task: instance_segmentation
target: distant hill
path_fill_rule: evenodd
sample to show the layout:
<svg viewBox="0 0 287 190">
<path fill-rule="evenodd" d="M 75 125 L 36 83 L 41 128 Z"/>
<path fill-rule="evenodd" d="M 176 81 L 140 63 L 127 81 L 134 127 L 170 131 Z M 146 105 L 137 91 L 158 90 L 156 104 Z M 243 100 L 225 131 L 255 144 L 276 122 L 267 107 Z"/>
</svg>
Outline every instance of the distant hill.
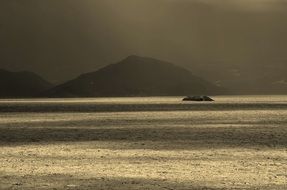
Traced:
<svg viewBox="0 0 287 190">
<path fill-rule="evenodd" d="M 194 75 L 188 70 L 174 65 L 170 63 L 150 58 L 135 56 L 130 56 L 118 63 L 107 66 L 95 72 L 84 74 L 75 79 L 65 83 L 45 92 L 43 96 L 50 97 L 101 97 L 108 96 L 106 97 L 119 96 L 169 96 L 176 95 L 213 94 L 220 94 L 224 93 L 224 90 L 209 82 Z"/>
<path fill-rule="evenodd" d="M 31 72 L 25 72 L 27 71 L 19 72 L 11 72 L 6 70 L 0 69 L 0 98 L 16 98 L 33 97 L 35 96 L 42 91 L 44 91 L 52 87 L 52 85 L 48 82 L 43 79 L 39 76 Z"/>
</svg>

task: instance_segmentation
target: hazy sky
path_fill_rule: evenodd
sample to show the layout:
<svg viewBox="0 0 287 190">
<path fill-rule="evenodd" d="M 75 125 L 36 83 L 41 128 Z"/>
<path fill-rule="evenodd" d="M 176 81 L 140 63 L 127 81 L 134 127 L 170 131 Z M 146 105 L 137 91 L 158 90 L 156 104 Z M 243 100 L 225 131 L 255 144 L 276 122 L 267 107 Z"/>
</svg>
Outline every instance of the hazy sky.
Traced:
<svg viewBox="0 0 287 190">
<path fill-rule="evenodd" d="M 15 70 L 29 70 L 34 71 L 53 81 L 61 81 L 87 71 L 94 70 L 107 64 L 115 62 L 131 54 L 153 57 L 170 61 L 193 69 L 197 72 L 203 72 L 202 76 L 209 76 L 213 79 L 226 80 L 230 77 L 234 77 L 256 75 L 268 75 L 276 78 L 274 82 L 287 80 L 284 76 L 287 71 L 287 0 L 0 0 L 0 67 Z M 213 74 L 211 68 L 216 68 L 224 72 L 229 71 L 228 75 L 219 72 Z"/>
</svg>

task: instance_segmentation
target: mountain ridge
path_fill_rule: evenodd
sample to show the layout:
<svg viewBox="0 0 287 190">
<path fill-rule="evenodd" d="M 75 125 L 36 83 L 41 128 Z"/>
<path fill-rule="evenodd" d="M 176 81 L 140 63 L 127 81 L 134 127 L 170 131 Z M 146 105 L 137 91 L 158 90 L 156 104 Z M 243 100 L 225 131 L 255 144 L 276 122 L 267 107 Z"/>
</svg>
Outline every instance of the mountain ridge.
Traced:
<svg viewBox="0 0 287 190">
<path fill-rule="evenodd" d="M 55 87 L 41 94 L 47 97 L 104 97 L 127 96 L 169 96 L 180 95 L 203 94 L 207 94 L 212 95 L 225 93 L 225 90 L 203 79 L 192 74 L 189 70 L 171 63 L 147 57 L 143 57 L 132 55 L 117 63 L 111 64 L 93 72 L 82 74 L 76 78 Z"/>
</svg>

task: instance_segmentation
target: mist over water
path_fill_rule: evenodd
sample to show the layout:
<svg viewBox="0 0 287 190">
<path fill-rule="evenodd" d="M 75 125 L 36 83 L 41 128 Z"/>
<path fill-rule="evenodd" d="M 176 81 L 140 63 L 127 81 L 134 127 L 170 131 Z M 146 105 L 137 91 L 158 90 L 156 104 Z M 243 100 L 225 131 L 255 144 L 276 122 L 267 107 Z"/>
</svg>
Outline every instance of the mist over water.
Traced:
<svg viewBox="0 0 287 190">
<path fill-rule="evenodd" d="M 137 0 L 96 0 L 80 0 L 44 1 L 32 0 L 18 1 L 20 0 L 0 1 L 0 34 L 6 37 L 1 40 L 0 47 L 0 67 L 15 70 L 31 70 L 58 84 L 71 79 L 83 73 L 94 71 L 109 64 L 117 62 L 132 54 L 165 60 L 187 68 L 197 75 L 235 91 L 235 94 L 283 94 L 287 92 L 286 84 L 287 58 L 286 49 L 287 40 L 286 36 L 287 26 L 285 21 L 287 10 L 286 0 L 263 1 L 255 0 L 248 1 L 244 0 L 219 1 L 203 0 L 159 0 L 155 1 Z"/>
</svg>

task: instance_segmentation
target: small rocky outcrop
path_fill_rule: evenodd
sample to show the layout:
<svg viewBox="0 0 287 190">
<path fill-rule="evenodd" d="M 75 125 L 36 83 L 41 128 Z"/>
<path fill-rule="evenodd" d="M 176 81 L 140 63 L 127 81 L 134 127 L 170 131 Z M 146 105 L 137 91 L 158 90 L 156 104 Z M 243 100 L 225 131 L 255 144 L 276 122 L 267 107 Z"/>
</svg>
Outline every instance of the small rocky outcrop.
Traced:
<svg viewBox="0 0 287 190">
<path fill-rule="evenodd" d="M 184 98 L 183 101 L 215 101 L 213 99 L 207 96 L 188 96 Z"/>
</svg>

